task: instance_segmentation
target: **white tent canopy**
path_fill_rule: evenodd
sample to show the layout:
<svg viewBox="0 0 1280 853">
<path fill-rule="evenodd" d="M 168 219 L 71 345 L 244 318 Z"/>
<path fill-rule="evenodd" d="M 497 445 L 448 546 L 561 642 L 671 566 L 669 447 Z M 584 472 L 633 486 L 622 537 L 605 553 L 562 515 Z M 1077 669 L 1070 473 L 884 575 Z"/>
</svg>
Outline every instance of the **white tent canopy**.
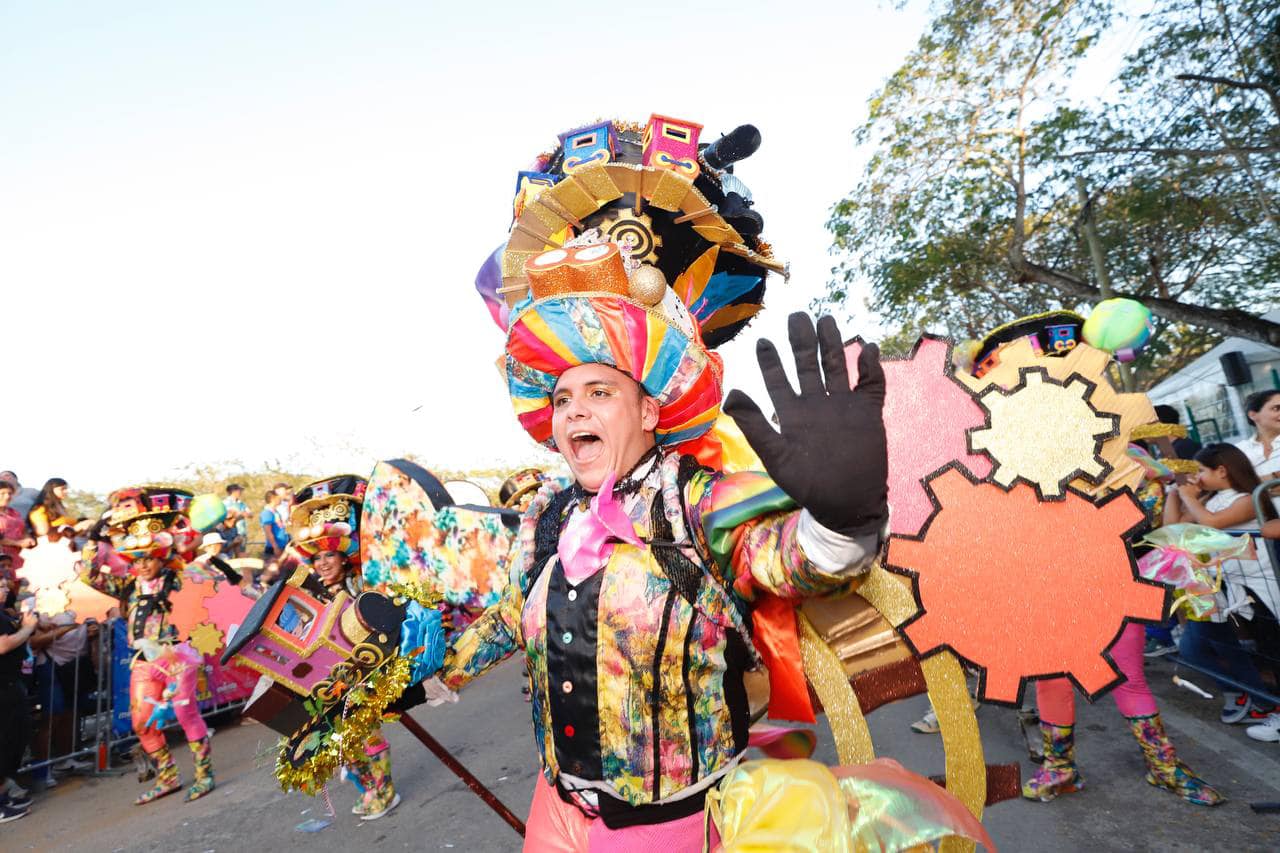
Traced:
<svg viewBox="0 0 1280 853">
<path fill-rule="evenodd" d="M 1265 387 L 1273 387 L 1273 371 L 1280 371 L 1280 349 L 1247 339 L 1233 337 L 1225 340 L 1146 392 L 1153 403 L 1177 406 L 1185 418 L 1188 408 L 1205 441 L 1239 439 L 1248 435 L 1248 425 L 1240 401 L 1243 395 Z M 1250 384 L 1233 389 L 1228 385 L 1219 360 L 1222 355 L 1236 351 L 1241 352 L 1250 367 L 1253 380 Z M 1280 308 L 1264 315 L 1265 319 L 1280 322 Z"/>
</svg>

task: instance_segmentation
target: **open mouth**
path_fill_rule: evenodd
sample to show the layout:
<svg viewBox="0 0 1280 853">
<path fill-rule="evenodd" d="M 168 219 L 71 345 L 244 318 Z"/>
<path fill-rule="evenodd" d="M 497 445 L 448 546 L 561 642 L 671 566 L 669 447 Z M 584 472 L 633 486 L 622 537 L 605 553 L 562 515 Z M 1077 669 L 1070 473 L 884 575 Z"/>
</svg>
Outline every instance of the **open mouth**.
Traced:
<svg viewBox="0 0 1280 853">
<path fill-rule="evenodd" d="M 583 430 L 577 430 L 569 434 L 570 447 L 574 461 L 580 463 L 586 463 L 596 460 L 603 452 L 603 441 L 597 434 Z"/>
</svg>

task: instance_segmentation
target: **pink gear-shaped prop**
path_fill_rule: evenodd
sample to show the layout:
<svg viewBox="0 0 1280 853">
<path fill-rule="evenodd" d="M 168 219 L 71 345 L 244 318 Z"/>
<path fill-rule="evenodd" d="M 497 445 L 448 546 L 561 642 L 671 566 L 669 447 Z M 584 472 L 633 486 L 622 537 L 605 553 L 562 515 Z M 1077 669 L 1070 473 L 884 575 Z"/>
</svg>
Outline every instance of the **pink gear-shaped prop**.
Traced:
<svg viewBox="0 0 1280 853">
<path fill-rule="evenodd" d="M 993 468 L 987 456 L 969 451 L 965 432 L 988 424 L 986 414 L 971 392 L 952 377 L 951 341 L 926 334 L 920 338 L 907 359 L 885 359 L 882 363 L 887 383 L 883 419 L 885 424 L 888 450 L 890 533 L 915 536 L 935 509 L 923 485 L 924 477 L 955 460 L 979 478 L 986 478 Z M 846 359 L 852 385 L 857 383 L 857 359 L 862 343 L 856 339 L 846 346 Z"/>
<path fill-rule="evenodd" d="M 918 537 L 892 536 L 885 567 L 912 576 L 921 613 L 903 626 L 905 637 L 919 656 L 947 648 L 984 671 L 978 694 L 984 701 L 1018 705 L 1026 680 L 1066 675 L 1092 699 L 1116 684 L 1121 676 L 1106 654 L 1128 620 L 1155 621 L 1163 616 L 1168 589 L 1140 577 L 1125 537 L 1145 520 L 1141 508 L 1128 491 L 1117 492 L 1097 504 L 1070 488 L 1062 501 L 1040 502 L 1033 487 L 1019 484 L 1007 493 L 994 483 L 974 481 L 952 464 L 925 482 L 938 510 Z"/>
</svg>

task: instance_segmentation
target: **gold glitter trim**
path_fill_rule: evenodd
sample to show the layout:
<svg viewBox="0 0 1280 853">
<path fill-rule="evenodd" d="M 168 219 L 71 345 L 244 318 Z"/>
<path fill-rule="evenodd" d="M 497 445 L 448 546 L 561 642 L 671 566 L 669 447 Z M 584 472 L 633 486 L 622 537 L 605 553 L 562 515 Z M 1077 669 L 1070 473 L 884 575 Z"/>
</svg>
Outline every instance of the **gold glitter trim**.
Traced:
<svg viewBox="0 0 1280 853">
<path fill-rule="evenodd" d="M 1196 474 L 1199 469 L 1199 464 L 1193 460 L 1177 459 L 1166 459 L 1158 460 L 1176 474 Z"/>
<path fill-rule="evenodd" d="M 623 191 L 617 184 L 606 166 L 600 165 L 577 170 L 573 173 L 572 180 L 581 187 L 595 199 L 597 209 L 607 203 L 622 197 Z"/>
<path fill-rule="evenodd" d="M 930 700 L 938 718 L 945 752 L 947 789 L 959 798 L 976 818 L 981 819 L 986 801 L 987 770 L 976 720 L 962 669 L 953 653 L 943 651 L 921 661 Z M 917 604 L 903 578 L 890 574 L 877 562 L 857 591 L 897 628 L 917 613 Z M 975 849 L 974 842 L 949 836 L 942 841 L 939 849 L 951 853 L 972 853 Z"/>
<path fill-rule="evenodd" d="M 692 181 L 685 177 L 669 170 L 661 170 L 657 183 L 653 189 L 649 200 L 652 205 L 666 211 L 677 211 L 692 189 Z"/>
<path fill-rule="evenodd" d="M 1134 440 L 1141 440 L 1168 437 L 1185 438 L 1188 434 L 1187 428 L 1180 424 L 1151 423 L 1134 427 L 1130 432 L 1130 438 Z"/>
<path fill-rule="evenodd" d="M 867 723 L 840 660 L 818 634 L 806 616 L 797 609 L 796 617 L 800 631 L 800 649 L 804 671 L 823 706 L 835 743 L 839 762 L 843 765 L 865 764 L 876 757 Z"/>
<path fill-rule="evenodd" d="M 531 259 L 539 255 L 542 251 L 508 249 L 503 253 L 501 261 L 502 265 L 502 275 L 505 280 L 509 278 L 525 279 L 525 264 Z"/>
<path fill-rule="evenodd" d="M 527 222 L 530 214 L 546 227 L 550 234 L 554 234 L 566 228 L 569 224 L 565 219 L 549 207 L 536 203 L 526 205 L 521 217 L 522 223 Z M 535 228 L 535 232 L 540 230 Z"/>
<path fill-rule="evenodd" d="M 741 238 L 733 228 L 721 219 L 719 222 L 710 225 L 696 224 L 692 226 L 694 231 L 708 241 L 720 245 L 730 244 L 738 242 Z"/>
<path fill-rule="evenodd" d="M 584 184 L 578 182 L 572 175 L 544 191 L 574 217 L 581 219 L 595 212 L 599 208 L 599 203 Z"/>
</svg>

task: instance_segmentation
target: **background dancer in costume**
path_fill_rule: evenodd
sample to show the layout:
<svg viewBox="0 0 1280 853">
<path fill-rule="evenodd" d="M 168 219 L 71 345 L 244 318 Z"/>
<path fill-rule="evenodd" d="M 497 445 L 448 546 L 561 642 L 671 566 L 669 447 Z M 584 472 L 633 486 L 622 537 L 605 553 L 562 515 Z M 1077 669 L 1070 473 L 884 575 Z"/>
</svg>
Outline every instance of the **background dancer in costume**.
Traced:
<svg viewBox="0 0 1280 853">
<path fill-rule="evenodd" d="M 312 576 L 322 589 L 315 590 L 318 597 L 330 602 L 341 592 L 355 599 L 362 590 L 358 529 L 361 503 L 366 487 L 365 479 L 354 475 L 339 475 L 309 484 L 298 492 L 289 517 L 290 550 L 308 561 Z M 391 775 L 391 752 L 389 744 L 379 729 L 375 729 L 353 752 L 362 757 L 344 767 L 345 775 L 352 779 L 362 797 L 351 810 L 363 820 L 377 820 L 401 803 Z"/>
<path fill-rule="evenodd" d="M 1167 735 L 1154 698 L 1144 678 L 1145 627 L 1139 623 L 1129 623 L 1111 649 L 1111 655 L 1126 680 L 1115 688 L 1113 695 L 1143 753 L 1148 772 L 1145 779 L 1152 785 L 1170 790 L 1192 803 L 1213 806 L 1225 801 L 1219 793 L 1197 776 L 1179 759 Z M 1083 789 L 1084 781 L 1075 763 L 1075 720 L 1074 687 L 1066 677 L 1036 681 L 1036 696 L 1043 747 L 1043 763 L 1023 787 L 1024 798 L 1048 802 L 1060 795 Z M 1036 352 L 1047 358 L 1068 354 L 1082 338 L 1083 318 L 1071 312 L 1055 311 L 1016 320 L 991 332 L 978 347 L 972 363 L 964 366 L 979 377 L 999 363 L 999 347 L 1022 337 L 1030 338 Z"/>
<path fill-rule="evenodd" d="M 181 789 L 181 778 L 161 728 L 174 718 L 181 725 L 193 755 L 194 781 L 187 794 L 187 802 L 203 797 L 215 788 L 209 732 L 197 706 L 196 687 L 204 656 L 179 638 L 177 628 L 168 621 L 172 594 L 181 588 L 181 573 L 185 565 L 177 547 L 174 528 L 182 541 L 190 540 L 189 531 L 180 522 L 181 513 L 173 509 L 137 512 L 137 508 L 150 505 L 146 497 L 133 490 L 123 494 L 113 512 L 112 525 L 120 531 L 112 537 L 113 553 L 129 564 L 129 575 L 123 576 L 102 571 L 108 547 L 94 543 L 87 547 L 80 577 L 88 585 L 125 603 L 130 647 L 136 651 L 131 664 L 130 688 L 132 725 L 140 743 L 156 765 L 156 784 L 135 801 L 140 806 Z"/>
</svg>

